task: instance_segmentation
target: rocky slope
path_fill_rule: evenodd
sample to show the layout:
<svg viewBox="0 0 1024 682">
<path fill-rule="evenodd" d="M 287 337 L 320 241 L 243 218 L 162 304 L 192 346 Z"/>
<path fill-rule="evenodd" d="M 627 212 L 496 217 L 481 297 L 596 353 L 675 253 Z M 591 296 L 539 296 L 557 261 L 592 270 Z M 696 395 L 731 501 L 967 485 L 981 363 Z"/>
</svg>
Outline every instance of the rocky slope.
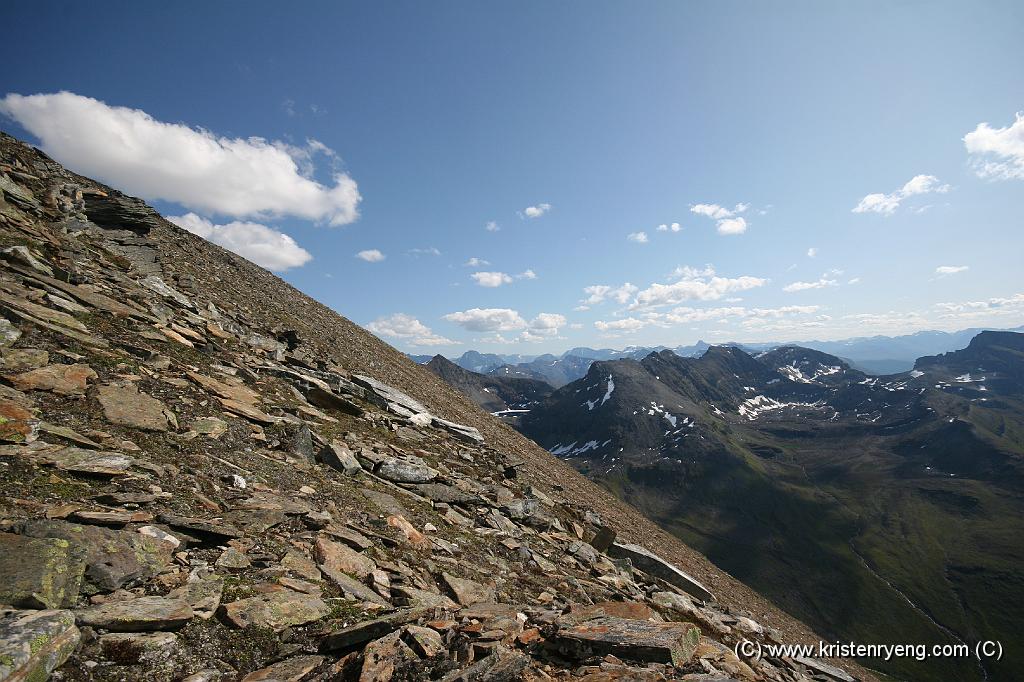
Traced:
<svg viewBox="0 0 1024 682">
<path fill-rule="evenodd" d="M 850 679 L 848 673 L 813 660 L 737 658 L 731 647 L 740 639 L 816 642 L 810 630 L 460 395 L 400 353 L 261 269 L 168 223 L 139 201 L 67 171 L 37 151 L 5 135 L 0 138 L 0 439 L 0 680 L 301 680 L 721 679 L 768 680 Z M 847 662 L 837 662 L 859 678 L 868 675 Z"/>
<path fill-rule="evenodd" d="M 1016 652 L 1024 648 L 1016 623 L 1024 597 L 1021 544 L 1008 539 L 1024 534 L 1024 333 L 982 332 L 964 350 L 919 359 L 913 372 L 874 378 L 823 352 L 790 346 L 752 355 L 735 347 L 711 347 L 701 358 L 682 358 L 667 350 L 642 359 L 595 362 L 585 378 L 560 389 L 520 420 L 525 433 L 662 524 L 735 575 L 760 589 L 832 639 L 943 642 L 999 640 Z M 1021 679 L 1024 674 L 1015 664 L 939 659 L 875 661 L 881 669 L 907 679 Z"/>
</svg>

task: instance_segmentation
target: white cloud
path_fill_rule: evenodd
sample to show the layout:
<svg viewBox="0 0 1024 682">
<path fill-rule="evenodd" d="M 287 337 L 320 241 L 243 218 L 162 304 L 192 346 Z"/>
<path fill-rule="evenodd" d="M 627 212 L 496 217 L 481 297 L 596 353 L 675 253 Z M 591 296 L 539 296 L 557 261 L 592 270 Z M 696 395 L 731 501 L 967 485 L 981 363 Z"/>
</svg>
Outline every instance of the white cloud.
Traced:
<svg viewBox="0 0 1024 682">
<path fill-rule="evenodd" d="M 408 250 L 407 253 L 414 256 L 425 255 L 438 256 L 442 255 L 440 250 L 435 247 L 429 247 L 425 248 L 413 248 Z"/>
<path fill-rule="evenodd" d="M 487 332 L 498 332 L 521 331 L 520 335 L 513 340 L 497 335 L 488 338 L 487 342 L 508 343 L 516 341 L 535 342 L 547 338 L 557 337 L 560 328 L 566 325 L 567 321 L 564 315 L 553 313 L 541 313 L 528 322 L 515 309 L 495 308 L 488 309 L 474 308 L 469 310 L 450 313 L 442 317 L 470 331 Z"/>
<path fill-rule="evenodd" d="M 356 254 L 356 257 L 368 262 L 374 263 L 382 261 L 387 257 L 382 252 L 376 249 L 362 250 Z"/>
<path fill-rule="evenodd" d="M 315 156 L 336 160 L 333 152 L 315 140 L 302 147 L 256 137 L 244 138 L 220 137 L 207 130 L 156 120 L 142 110 L 110 106 L 101 101 L 66 92 L 26 96 L 10 94 L 0 101 L 0 113 L 6 114 L 40 139 L 44 151 L 79 173 L 98 178 L 142 198 L 168 200 L 195 210 L 218 215 L 264 219 L 279 216 L 291 216 L 338 226 L 357 220 L 360 197 L 356 182 L 347 173 L 333 172 L 331 185 L 324 185 L 313 178 Z"/>
<path fill-rule="evenodd" d="M 517 280 L 518 279 L 533 280 L 537 278 L 536 273 L 532 269 L 528 269 L 516 275 Z"/>
<path fill-rule="evenodd" d="M 412 316 L 402 313 L 397 313 L 387 317 L 382 317 L 366 325 L 366 329 L 380 336 L 396 338 L 407 341 L 410 345 L 417 346 L 450 345 L 456 342 L 436 334 L 428 327 Z"/>
<path fill-rule="evenodd" d="M 489 261 L 476 257 L 472 257 L 462 265 L 469 267 L 480 267 L 490 265 Z"/>
<path fill-rule="evenodd" d="M 970 266 L 963 265 L 961 266 L 939 266 L 934 270 L 937 275 L 943 276 L 955 274 L 967 271 Z"/>
<path fill-rule="evenodd" d="M 193 213 L 189 213 L 179 216 L 167 216 L 169 221 L 185 229 L 227 249 L 267 269 L 278 272 L 303 265 L 312 259 L 312 255 L 296 243 L 290 236 L 275 229 L 259 223 L 236 221 L 221 225 L 215 224 Z"/>
<path fill-rule="evenodd" d="M 818 250 L 816 247 L 812 247 L 807 249 L 807 257 L 812 258 L 816 257 Z"/>
<path fill-rule="evenodd" d="M 783 291 L 791 293 L 807 290 L 827 288 L 839 286 L 838 280 L 832 279 L 827 279 L 823 277 L 816 281 L 811 282 L 801 281 L 794 282 L 783 287 Z"/>
<path fill-rule="evenodd" d="M 967 152 L 972 155 L 972 163 L 976 173 L 983 178 L 1003 180 L 1012 179 L 1024 179 L 1024 114 L 1017 112 L 1014 123 L 1004 128 L 993 128 L 987 123 L 980 123 L 975 130 L 967 134 L 963 139 Z"/>
<path fill-rule="evenodd" d="M 656 230 L 662 232 L 668 231 L 669 228 L 667 224 L 661 224 L 657 226 Z"/>
<path fill-rule="evenodd" d="M 631 317 L 621 319 L 609 322 L 599 320 L 594 322 L 594 326 L 601 331 L 611 331 L 634 332 L 646 326 L 648 322 Z"/>
<path fill-rule="evenodd" d="M 648 243 L 649 239 L 647 234 L 643 231 L 627 234 L 627 239 L 641 244 Z"/>
<path fill-rule="evenodd" d="M 627 303 L 632 296 L 638 291 L 638 287 L 628 282 L 619 287 L 614 287 L 606 285 L 592 285 L 584 288 L 584 293 L 588 294 L 588 298 L 583 301 L 581 305 L 587 307 L 598 304 L 607 299 L 611 299 L 621 304 Z"/>
<path fill-rule="evenodd" d="M 714 269 L 709 266 L 702 270 L 686 267 L 678 268 L 676 272 L 680 279 L 673 283 L 666 285 L 656 283 L 638 293 L 629 308 L 634 309 L 676 304 L 689 300 L 717 300 L 728 294 L 760 287 L 768 283 L 767 279 L 750 276 L 744 276 L 733 278 L 719 277 L 714 274 Z"/>
<path fill-rule="evenodd" d="M 672 222 L 670 226 L 670 230 L 673 232 L 678 232 L 682 230 L 680 223 L 676 222 Z"/>
<path fill-rule="evenodd" d="M 492 232 L 500 231 L 500 226 L 494 221 L 488 221 L 485 225 L 485 230 Z"/>
<path fill-rule="evenodd" d="M 902 201 L 912 196 L 933 193 L 945 193 L 952 189 L 950 185 L 941 183 L 936 176 L 923 174 L 915 176 L 899 189 L 889 194 L 880 193 L 868 194 L 851 211 L 855 213 L 862 213 L 873 212 L 888 215 L 893 214 L 900 205 Z"/>
<path fill-rule="evenodd" d="M 741 234 L 745 232 L 747 228 L 747 221 L 742 217 L 736 217 L 727 219 L 719 220 L 717 224 L 717 231 L 723 235 L 730 235 Z"/>
<path fill-rule="evenodd" d="M 444 315 L 443 319 L 457 324 L 470 331 L 492 332 L 497 331 L 515 331 L 525 328 L 527 324 L 517 311 L 512 309 L 494 308 L 483 309 L 479 308 L 473 308 L 468 310 L 455 312 Z"/>
<path fill-rule="evenodd" d="M 856 277 L 849 279 L 847 283 L 849 285 L 854 285 L 860 283 L 861 279 L 860 277 Z"/>
<path fill-rule="evenodd" d="M 492 288 L 513 282 L 513 278 L 507 274 L 502 272 L 494 272 L 482 271 L 471 274 L 471 276 L 479 286 Z"/>
<path fill-rule="evenodd" d="M 716 204 L 701 204 L 691 205 L 690 212 L 705 216 L 715 220 L 718 233 L 722 235 L 734 235 L 744 233 L 748 226 L 747 220 L 737 215 L 748 210 L 749 204 L 740 202 L 732 210 Z"/>
<path fill-rule="evenodd" d="M 552 206 L 548 203 L 541 203 L 537 205 L 526 207 L 519 215 L 529 218 L 537 218 L 544 215 L 551 210 Z"/>
<path fill-rule="evenodd" d="M 768 321 L 810 315 L 820 310 L 820 306 L 786 306 L 778 308 L 759 308 L 749 309 L 742 307 L 697 308 L 681 306 L 666 312 L 643 312 L 637 317 L 629 317 L 613 321 L 597 321 L 594 326 L 603 331 L 633 332 L 648 326 L 667 328 L 681 325 L 712 321 L 722 324 L 729 324 L 732 318 L 742 319 L 745 326 L 764 327 Z"/>
</svg>

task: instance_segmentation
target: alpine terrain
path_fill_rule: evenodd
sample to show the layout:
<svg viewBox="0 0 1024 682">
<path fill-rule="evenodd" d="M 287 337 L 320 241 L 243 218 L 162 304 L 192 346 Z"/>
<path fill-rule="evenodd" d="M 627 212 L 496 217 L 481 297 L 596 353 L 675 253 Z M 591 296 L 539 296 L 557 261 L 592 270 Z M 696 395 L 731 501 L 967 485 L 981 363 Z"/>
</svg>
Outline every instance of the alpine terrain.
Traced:
<svg viewBox="0 0 1024 682">
<path fill-rule="evenodd" d="M 962 350 L 918 359 L 912 371 L 873 377 L 824 352 L 789 345 L 753 355 L 737 347 L 713 346 L 699 357 L 682 357 L 666 349 L 637 360 L 594 361 L 585 377 L 558 389 L 519 420 L 523 432 L 729 571 L 832 639 L 846 641 L 962 642 L 1001 641 L 1007 653 L 1001 661 L 943 658 L 874 660 L 871 664 L 900 679 L 937 680 L 1024 679 L 1012 653 L 1024 650 L 1019 624 L 1024 601 L 1024 333 L 982 331 Z"/>
<path fill-rule="evenodd" d="M 734 654 L 737 642 L 818 642 L 811 630 L 461 395 L 403 354 L 249 262 L 171 224 L 139 200 L 65 170 L 42 153 L 5 135 L 0 140 L 0 324 L 3 364 L 0 391 L 0 680 L 422 680 L 845 680 L 874 678 L 850 661 Z M 745 406 L 747 418 L 684 420 L 682 412 L 660 442 L 652 429 L 636 448 L 664 447 L 675 438 L 732 429 L 732 443 L 756 431 L 744 422 L 784 400 L 811 404 L 839 378 L 810 372 L 786 394 L 767 385 L 775 368 L 736 354 L 763 379 L 747 396 L 736 379 L 712 398 L 723 411 Z M 640 390 L 646 365 L 675 362 L 651 357 L 642 365 L 596 363 L 587 381 L 556 392 L 551 405 L 592 402 L 585 416 L 622 411 L 630 380 Z M 875 427 L 921 415 L 925 402 L 956 416 L 945 430 L 970 439 L 968 401 L 982 386 L 980 377 L 911 399 L 905 407 L 886 406 Z M 588 456 L 621 486 L 639 485 L 582 439 L 618 437 L 597 423 L 579 422 L 580 437 L 552 428 L 544 441 L 575 462 Z M 730 514 L 709 503 L 698 521 L 697 505 L 673 495 L 682 526 L 700 544 L 723 528 Z M 539 401 L 547 390 L 529 381 L 496 379 L 480 386 L 507 407 Z M 970 501 L 936 473 L 927 493 L 942 509 L 967 507 Z M 656 395 L 658 435 L 680 399 L 667 388 Z M 990 456 L 975 473 L 1008 476 L 994 431 Z M 857 537 L 857 550 L 876 558 L 887 536 Z M 952 375 L 966 359 L 948 358 L 923 371 Z M 942 472 L 962 469 L 952 454 L 927 460 Z M 986 372 L 993 400 L 1011 401 L 1003 384 Z M 853 424 L 865 407 L 846 406 L 837 429 Z M 766 469 L 759 457 L 750 463 L 751 482 Z M 455 374 L 440 360 L 432 368 L 450 379 Z M 683 482 L 685 468 L 662 468 Z M 858 383 L 864 397 L 883 388 Z M 613 430 L 628 427 L 623 417 L 607 424 Z M 878 608 L 899 612 L 893 597 Z M 787 545 L 799 555 L 818 550 Z M 953 614 L 936 616 L 956 628 Z M 908 379 L 908 393 L 924 380 Z"/>
</svg>

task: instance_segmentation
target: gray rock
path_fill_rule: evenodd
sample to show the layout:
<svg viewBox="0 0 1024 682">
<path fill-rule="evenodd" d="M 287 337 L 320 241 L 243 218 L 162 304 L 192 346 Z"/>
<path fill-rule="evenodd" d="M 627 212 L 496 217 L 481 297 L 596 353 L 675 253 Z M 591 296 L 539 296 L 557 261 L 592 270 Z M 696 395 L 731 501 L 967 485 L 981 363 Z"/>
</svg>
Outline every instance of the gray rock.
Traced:
<svg viewBox="0 0 1024 682">
<path fill-rule="evenodd" d="M 23 532 L 26 536 L 42 538 L 59 538 L 81 548 L 85 557 L 85 578 L 83 588 L 88 592 L 102 591 L 107 592 L 115 590 L 134 580 L 148 578 L 156 575 L 169 563 L 174 545 L 151 536 L 127 530 L 118 530 L 96 526 L 75 524 L 54 520 L 31 520 L 24 523 Z"/>
<path fill-rule="evenodd" d="M 348 447 L 339 441 L 334 441 L 320 451 L 320 459 L 327 465 L 347 475 L 353 475 L 361 471 L 362 468 L 358 460 Z"/>
<path fill-rule="evenodd" d="M 263 594 L 221 605 L 221 612 L 225 620 L 235 627 L 244 628 L 253 625 L 281 629 L 288 626 L 305 624 L 322 618 L 330 612 L 325 602 L 316 596 L 302 594 L 290 591 L 282 591 Z"/>
<path fill-rule="evenodd" d="M 557 636 L 558 642 L 563 651 L 581 658 L 611 654 L 622 658 L 646 662 L 670 663 L 676 666 L 682 666 L 691 660 L 700 642 L 700 630 L 691 623 L 661 623 L 612 617 L 604 617 L 591 620 L 573 627 L 560 629 Z"/>
<path fill-rule="evenodd" d="M 7 682 L 33 682 L 47 679 L 52 672 L 66 661 L 77 647 L 80 637 L 73 613 L 65 610 L 13 611 L 0 620 L 0 680 Z"/>
<path fill-rule="evenodd" d="M 23 608 L 51 609 L 71 606 L 78 596 L 85 568 L 85 562 L 82 550 L 65 539 L 27 537 L 0 532 L 0 602 Z"/>
<path fill-rule="evenodd" d="M 75 616 L 79 623 L 118 632 L 134 632 L 158 630 L 176 630 L 193 618 L 194 612 L 187 602 L 182 599 L 154 596 L 147 596 L 134 599 L 107 602 L 76 611 Z"/>
<path fill-rule="evenodd" d="M 699 599 L 707 601 L 715 601 L 714 595 L 698 581 L 667 561 L 639 545 L 614 543 L 607 550 L 608 556 L 615 558 L 629 558 L 635 567 L 655 577 L 660 578 Z"/>
<path fill-rule="evenodd" d="M 387 458 L 379 467 L 376 473 L 382 477 L 393 482 L 402 483 L 426 483 L 435 479 L 440 474 L 437 470 L 425 465 L 397 458 Z"/>
</svg>

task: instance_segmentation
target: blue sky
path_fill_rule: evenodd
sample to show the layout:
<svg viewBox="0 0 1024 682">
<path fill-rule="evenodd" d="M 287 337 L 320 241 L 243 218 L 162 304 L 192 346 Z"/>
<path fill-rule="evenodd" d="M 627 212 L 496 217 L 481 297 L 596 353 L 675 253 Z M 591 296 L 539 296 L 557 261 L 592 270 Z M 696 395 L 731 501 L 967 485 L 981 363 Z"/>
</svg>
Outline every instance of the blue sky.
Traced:
<svg viewBox="0 0 1024 682">
<path fill-rule="evenodd" d="M 6 4 L 0 127 L 36 143 L 74 169 L 146 198 L 178 222 L 275 270 L 286 280 L 402 349 L 420 353 L 560 351 L 575 345 L 686 344 L 696 341 L 824 339 L 977 326 L 1015 326 L 1024 322 L 1024 123 L 1015 117 L 1024 107 L 1024 5 L 1014 2 L 787 2 L 550 2 L 305 3 L 299 13 L 279 3 L 82 4 L 14 1 Z"/>
</svg>

